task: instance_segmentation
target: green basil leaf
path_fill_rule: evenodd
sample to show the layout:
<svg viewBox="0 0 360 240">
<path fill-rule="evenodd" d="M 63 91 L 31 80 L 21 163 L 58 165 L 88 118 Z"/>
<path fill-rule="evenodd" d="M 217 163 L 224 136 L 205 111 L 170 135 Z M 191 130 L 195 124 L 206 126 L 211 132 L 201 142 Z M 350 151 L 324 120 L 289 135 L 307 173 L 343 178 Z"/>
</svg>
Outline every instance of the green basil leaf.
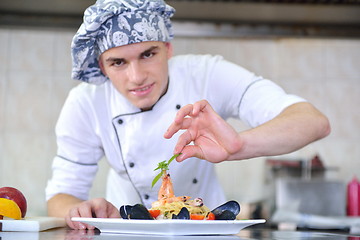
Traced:
<svg viewBox="0 0 360 240">
<path fill-rule="evenodd" d="M 156 184 L 161 177 L 162 176 L 162 172 L 161 172 L 153 179 L 152 183 L 152 187 Z"/>
<path fill-rule="evenodd" d="M 159 180 L 163 174 L 166 174 L 166 170 L 169 170 L 169 166 L 172 161 L 181 154 L 181 153 L 173 155 L 168 161 L 165 160 L 159 163 L 158 162 L 158 167 L 154 169 L 154 171 L 159 170 L 161 170 L 159 174 L 153 179 L 152 184 L 152 188 L 156 183 Z"/>
<path fill-rule="evenodd" d="M 171 157 L 168 162 L 168 164 L 169 166 L 171 162 L 182 153 L 178 153 L 180 154 L 176 154 Z"/>
</svg>

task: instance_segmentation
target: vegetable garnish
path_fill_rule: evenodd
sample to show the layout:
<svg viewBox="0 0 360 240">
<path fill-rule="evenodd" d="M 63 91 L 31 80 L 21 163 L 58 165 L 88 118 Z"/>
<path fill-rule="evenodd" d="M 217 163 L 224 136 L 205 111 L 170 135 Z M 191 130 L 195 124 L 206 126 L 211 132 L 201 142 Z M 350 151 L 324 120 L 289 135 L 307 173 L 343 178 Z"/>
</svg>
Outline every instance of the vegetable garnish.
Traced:
<svg viewBox="0 0 360 240">
<path fill-rule="evenodd" d="M 165 160 L 159 163 L 158 162 L 158 167 L 153 170 L 155 171 L 160 169 L 161 170 L 159 174 L 153 179 L 152 183 L 152 187 L 154 186 L 161 177 L 162 175 L 166 174 L 166 171 L 169 170 L 169 166 L 172 161 L 181 154 L 181 153 L 173 155 L 168 161 Z"/>
<path fill-rule="evenodd" d="M 190 214 L 190 219 L 193 220 L 204 220 L 205 216 L 201 214 Z"/>
<path fill-rule="evenodd" d="M 150 214 L 154 219 L 158 217 L 161 213 L 161 211 L 159 210 L 148 209 L 148 210 Z"/>
</svg>

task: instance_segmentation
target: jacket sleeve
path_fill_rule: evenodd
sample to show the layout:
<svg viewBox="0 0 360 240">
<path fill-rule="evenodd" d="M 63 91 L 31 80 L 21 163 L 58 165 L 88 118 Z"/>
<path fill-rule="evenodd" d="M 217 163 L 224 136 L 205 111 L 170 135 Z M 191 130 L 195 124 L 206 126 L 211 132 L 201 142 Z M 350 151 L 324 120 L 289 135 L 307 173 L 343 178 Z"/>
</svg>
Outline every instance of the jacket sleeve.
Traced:
<svg viewBox="0 0 360 240">
<path fill-rule="evenodd" d="M 98 162 L 104 155 L 100 139 L 93 128 L 96 117 L 89 101 L 82 95 L 81 86 L 78 86 L 70 92 L 61 112 L 56 127 L 56 136 L 58 149 L 52 165 L 52 176 L 47 185 L 46 190 L 46 200 L 59 193 L 64 193 L 72 195 L 83 200 L 88 199 L 89 191 L 98 168 Z"/>
</svg>

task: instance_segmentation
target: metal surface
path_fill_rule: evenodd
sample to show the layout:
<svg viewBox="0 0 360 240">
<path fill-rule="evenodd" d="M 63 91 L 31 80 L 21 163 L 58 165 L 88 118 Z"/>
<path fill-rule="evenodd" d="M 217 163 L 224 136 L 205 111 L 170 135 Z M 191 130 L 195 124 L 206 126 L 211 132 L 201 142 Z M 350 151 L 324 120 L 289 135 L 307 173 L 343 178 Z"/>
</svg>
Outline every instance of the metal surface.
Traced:
<svg viewBox="0 0 360 240">
<path fill-rule="evenodd" d="M 318 215 L 323 216 L 345 216 L 346 202 L 346 187 L 344 183 L 336 181 L 330 181 L 318 179 L 314 180 L 291 179 L 281 178 L 276 181 L 276 209 L 290 209 L 301 213 Z"/>
<path fill-rule="evenodd" d="M 55 239 L 80 239 L 85 240 L 90 239 L 94 240 L 103 239 L 131 240 L 133 239 L 140 240 L 144 239 L 149 240 L 166 240 L 170 239 L 175 240 L 250 240 L 260 239 L 273 240 L 310 240 L 314 239 L 319 240 L 335 240 L 360 239 L 359 237 L 349 235 L 343 232 L 332 232 L 298 231 L 280 231 L 263 228 L 251 228 L 251 227 L 241 231 L 236 235 L 191 236 L 170 236 L 152 235 L 153 236 L 145 235 L 136 235 L 114 234 L 103 234 L 96 230 L 89 231 L 81 230 L 72 230 L 64 228 L 60 228 L 42 232 L 0 232 L 0 238 L 3 240 L 10 240 L 14 239 L 21 240 Z"/>
</svg>

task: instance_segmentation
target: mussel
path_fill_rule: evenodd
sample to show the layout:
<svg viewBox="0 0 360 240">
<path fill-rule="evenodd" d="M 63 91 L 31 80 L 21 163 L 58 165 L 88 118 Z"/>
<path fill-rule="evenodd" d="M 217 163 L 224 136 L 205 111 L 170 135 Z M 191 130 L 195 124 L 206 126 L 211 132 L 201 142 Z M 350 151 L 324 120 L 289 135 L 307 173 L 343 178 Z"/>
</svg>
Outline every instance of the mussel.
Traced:
<svg viewBox="0 0 360 240">
<path fill-rule="evenodd" d="M 153 220 L 153 218 L 145 206 L 141 204 L 137 204 L 133 206 L 129 205 L 124 205 L 120 207 L 120 216 L 124 219 L 138 219 Z"/>
<path fill-rule="evenodd" d="M 187 208 L 185 207 L 183 207 L 176 216 L 176 214 L 174 214 L 172 215 L 172 219 L 188 219 L 186 220 L 190 219 L 190 214 Z"/>
<path fill-rule="evenodd" d="M 215 220 L 235 220 L 240 211 L 240 207 L 239 203 L 233 200 L 231 200 L 219 206 L 211 211 L 215 216 Z"/>
</svg>

